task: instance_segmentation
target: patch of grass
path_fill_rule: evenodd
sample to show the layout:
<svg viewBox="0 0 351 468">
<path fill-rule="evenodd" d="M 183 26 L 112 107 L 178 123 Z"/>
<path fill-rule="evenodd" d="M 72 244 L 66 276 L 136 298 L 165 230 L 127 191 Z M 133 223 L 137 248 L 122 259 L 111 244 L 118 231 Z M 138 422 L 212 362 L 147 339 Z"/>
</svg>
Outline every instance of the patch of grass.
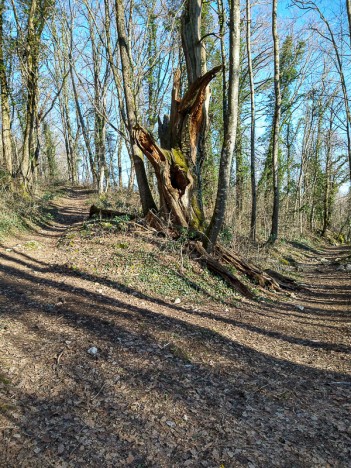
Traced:
<svg viewBox="0 0 351 468">
<path fill-rule="evenodd" d="M 182 248 L 185 243 L 181 240 L 157 239 L 151 234 L 135 237 L 131 225 L 126 225 L 126 231 L 106 229 L 99 223 L 90 223 L 83 226 L 77 233 L 76 241 L 80 249 L 75 249 L 68 239 L 60 243 L 61 248 L 67 251 L 70 265 L 83 274 L 92 274 L 118 283 L 121 289 L 125 288 L 135 293 L 167 301 L 172 303 L 179 297 L 181 306 L 186 303 L 199 304 L 214 302 L 235 305 L 238 299 L 238 294 L 219 278 L 215 276 L 186 254 Z"/>
</svg>

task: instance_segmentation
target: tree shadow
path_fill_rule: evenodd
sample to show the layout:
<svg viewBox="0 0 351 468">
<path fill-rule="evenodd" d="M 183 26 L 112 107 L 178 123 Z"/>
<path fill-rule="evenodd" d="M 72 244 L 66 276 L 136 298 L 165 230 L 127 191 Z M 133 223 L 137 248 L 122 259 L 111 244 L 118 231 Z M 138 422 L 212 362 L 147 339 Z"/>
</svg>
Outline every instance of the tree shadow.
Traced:
<svg viewBox="0 0 351 468">
<path fill-rule="evenodd" d="M 191 310 L 150 297 L 131 287 L 93 275 L 74 271 L 65 266 L 51 266 L 22 252 L 14 251 L 16 257 L 1 252 L 0 306 L 1 318 L 6 324 L 4 349 L 18 355 L 13 374 L 5 370 L 12 382 L 4 391 L 8 400 L 15 404 L 15 409 L 6 411 L 2 417 L 17 430 L 4 430 L 4 449 L 0 454 L 0 461 L 3 466 L 121 466 L 147 467 L 220 466 L 313 466 L 317 463 L 333 466 L 347 466 L 350 454 L 350 440 L 346 429 L 351 423 L 347 403 L 351 395 L 350 374 L 346 359 L 350 348 L 343 344 L 301 338 L 253 324 L 254 313 L 272 320 L 304 318 L 316 329 L 321 325 L 313 322 L 330 316 L 313 307 L 295 314 L 287 311 L 291 304 L 277 303 L 273 305 L 260 303 L 247 321 L 218 312 Z M 340 360 L 338 372 L 320 368 L 323 356 L 333 357 L 335 352 Z M 76 209 L 62 208 L 57 223 L 64 227 L 75 219 Z M 307 363 L 296 351 L 295 345 L 302 346 L 311 357 Z M 343 310 L 337 309 L 330 322 L 349 317 Z M 91 345 L 98 346 L 98 358 L 94 359 L 86 352 Z M 100 294 L 92 290 L 97 285 L 113 289 Z M 23 373 L 30 381 L 24 383 L 20 372 L 23 360 Z M 108 296 L 118 290 L 118 298 Z M 317 292 L 309 296 L 312 304 Z M 56 238 L 55 228 L 51 226 L 52 235 Z M 32 369 L 28 378 L 27 365 Z M 14 333 L 19 326 L 22 333 Z M 47 277 L 37 276 L 31 270 Z"/>
</svg>

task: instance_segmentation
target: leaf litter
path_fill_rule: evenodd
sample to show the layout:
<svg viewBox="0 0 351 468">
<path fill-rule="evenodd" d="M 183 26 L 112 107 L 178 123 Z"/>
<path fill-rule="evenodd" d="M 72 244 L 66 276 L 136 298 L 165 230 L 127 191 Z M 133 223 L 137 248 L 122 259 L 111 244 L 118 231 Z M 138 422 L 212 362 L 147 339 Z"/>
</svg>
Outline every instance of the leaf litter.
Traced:
<svg viewBox="0 0 351 468">
<path fill-rule="evenodd" d="M 190 295 L 180 291 L 168 298 L 121 286 L 113 275 L 103 277 L 102 270 L 108 259 L 110 244 L 119 242 L 131 249 L 138 240 L 106 234 L 105 248 L 93 253 L 91 263 L 87 264 L 86 247 L 95 248 L 96 239 L 80 238 L 75 230 L 64 231 L 69 224 L 81 222 L 85 215 L 85 192 L 78 190 L 62 200 L 59 207 L 60 218 L 34 241 L 43 248 L 29 250 L 22 247 L 27 240 L 22 238 L 20 246 L 6 245 L 1 265 L 0 398 L 1 466 L 65 467 L 88 466 L 178 467 L 303 466 L 315 467 L 348 466 L 351 457 L 350 278 L 348 271 L 338 271 L 331 261 L 347 252 L 341 248 L 329 248 L 321 253 L 320 274 L 315 272 L 316 263 L 304 265 L 303 280 L 309 291 L 273 301 L 222 303 L 210 297 L 193 302 Z M 72 245 L 57 242 L 65 232 L 70 232 Z M 76 268 L 65 268 L 70 261 Z"/>
</svg>

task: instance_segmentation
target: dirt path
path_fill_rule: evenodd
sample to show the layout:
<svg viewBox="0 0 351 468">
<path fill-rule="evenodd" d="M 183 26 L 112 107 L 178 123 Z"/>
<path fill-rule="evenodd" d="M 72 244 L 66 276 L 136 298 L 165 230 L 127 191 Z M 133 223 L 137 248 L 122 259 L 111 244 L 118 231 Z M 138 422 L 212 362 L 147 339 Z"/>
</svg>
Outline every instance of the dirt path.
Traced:
<svg viewBox="0 0 351 468">
<path fill-rule="evenodd" d="M 298 295 L 293 301 L 244 303 L 238 308 L 226 309 L 210 306 L 199 309 L 126 294 L 92 276 L 82 278 L 62 268 L 67 259 L 57 245 L 60 237 L 71 224 L 86 217 L 85 192 L 76 190 L 60 201 L 55 222 L 34 235 L 7 242 L 0 250 L 0 467 L 122 467 L 349 467 L 351 458 L 351 339 L 351 273 L 337 270 L 333 260 L 350 252 L 342 248 L 327 248 L 323 255 L 316 251 L 309 264 L 302 266 L 304 279 L 309 291 Z M 87 350 L 93 346 L 98 347 L 98 357 L 90 356 Z"/>
</svg>

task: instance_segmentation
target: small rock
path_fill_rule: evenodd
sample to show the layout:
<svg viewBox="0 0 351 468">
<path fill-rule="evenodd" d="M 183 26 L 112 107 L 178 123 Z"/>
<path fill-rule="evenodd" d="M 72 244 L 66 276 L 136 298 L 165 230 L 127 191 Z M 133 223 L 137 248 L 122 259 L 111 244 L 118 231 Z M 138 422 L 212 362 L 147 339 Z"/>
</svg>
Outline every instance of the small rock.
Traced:
<svg viewBox="0 0 351 468">
<path fill-rule="evenodd" d="M 351 271 L 351 264 L 347 264 L 345 267 L 345 270 L 349 272 Z"/>
<path fill-rule="evenodd" d="M 343 265 L 339 265 L 336 269 L 338 271 L 345 271 L 345 267 Z"/>
<path fill-rule="evenodd" d="M 181 303 L 181 299 L 180 298 L 176 298 L 174 301 L 174 304 L 178 304 Z"/>
<path fill-rule="evenodd" d="M 347 429 L 347 427 L 345 423 L 343 422 L 338 422 L 337 425 L 337 429 L 341 432 L 345 432 Z"/>
<path fill-rule="evenodd" d="M 305 310 L 304 309 L 304 306 L 300 305 L 296 305 L 296 308 L 301 311 Z"/>
<path fill-rule="evenodd" d="M 184 415 L 183 418 L 185 421 L 188 421 L 188 416 L 186 415 Z"/>
<path fill-rule="evenodd" d="M 58 447 L 57 452 L 59 455 L 64 453 L 65 449 L 63 444 L 60 444 Z"/>
<path fill-rule="evenodd" d="M 98 352 L 98 350 L 95 346 L 91 346 L 93 347 L 89 348 L 87 352 L 91 355 L 93 356 L 97 356 Z"/>
<path fill-rule="evenodd" d="M 166 423 L 169 427 L 173 428 L 176 427 L 176 423 L 170 420 L 166 421 Z"/>
</svg>

